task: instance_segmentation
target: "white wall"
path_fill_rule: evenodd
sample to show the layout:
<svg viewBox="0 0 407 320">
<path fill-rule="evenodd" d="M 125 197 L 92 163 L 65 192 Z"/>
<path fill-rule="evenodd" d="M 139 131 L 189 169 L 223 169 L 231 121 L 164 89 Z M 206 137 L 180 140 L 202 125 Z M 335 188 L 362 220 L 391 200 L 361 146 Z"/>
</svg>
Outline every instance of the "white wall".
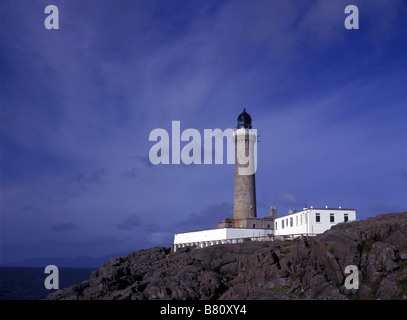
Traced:
<svg viewBox="0 0 407 320">
<path fill-rule="evenodd" d="M 307 215 L 305 211 L 303 211 L 296 213 L 292 214 L 282 217 L 275 219 L 275 235 L 298 234 L 303 234 L 307 233 L 307 225 L 306 221 Z M 283 226 L 284 223 L 284 228 Z"/>
<path fill-rule="evenodd" d="M 269 234 L 274 234 L 274 231 L 271 229 L 261 229 L 241 228 L 225 228 L 226 230 L 226 239 L 230 239 L 258 237 L 263 237 Z"/>
<path fill-rule="evenodd" d="M 219 229 L 212 229 L 192 232 L 188 232 L 175 234 L 174 239 L 174 244 L 191 243 L 205 241 L 214 241 L 219 240 L 226 239 L 226 228 L 221 228 Z"/>
<path fill-rule="evenodd" d="M 174 238 L 173 249 L 175 251 L 180 247 L 191 246 L 205 247 L 217 244 L 226 243 L 234 243 L 241 242 L 245 239 L 249 238 L 254 241 L 257 240 L 266 240 L 268 239 L 267 235 L 271 234 L 272 235 L 274 234 L 274 230 L 268 229 L 258 229 L 236 228 L 220 228 L 218 229 L 213 229 L 175 234 Z"/>
<path fill-rule="evenodd" d="M 356 211 L 352 209 L 340 209 L 325 208 L 321 209 L 308 209 L 292 214 L 275 219 L 275 234 L 278 235 L 301 234 L 306 234 L 313 235 L 322 233 L 329 229 L 334 225 L 344 222 L 344 217 L 346 213 L 348 216 L 348 221 L 352 221 L 356 220 Z M 333 214 L 334 222 L 330 221 L 331 214 Z M 316 218 L 319 213 L 319 222 L 317 222 Z M 282 223 L 284 220 L 284 228 L 282 228 Z"/>
</svg>

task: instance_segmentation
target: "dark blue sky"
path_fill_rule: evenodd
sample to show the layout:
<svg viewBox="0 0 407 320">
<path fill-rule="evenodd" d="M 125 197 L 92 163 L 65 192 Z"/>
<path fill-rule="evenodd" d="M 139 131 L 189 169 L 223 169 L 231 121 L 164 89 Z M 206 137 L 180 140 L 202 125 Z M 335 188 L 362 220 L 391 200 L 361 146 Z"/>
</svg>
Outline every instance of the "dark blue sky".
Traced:
<svg viewBox="0 0 407 320">
<path fill-rule="evenodd" d="M 149 133 L 156 128 L 171 129 L 171 121 L 181 120 L 181 129 L 194 128 L 198 130 L 234 127 L 239 113 L 246 107 L 260 136 L 256 177 L 258 216 L 268 215 L 270 206 L 277 205 L 279 216 L 305 205 L 356 208 L 359 220 L 380 213 L 407 211 L 407 2 L 403 0 L 366 0 L 352 1 L 330 0 L 221 1 L 31 0 L 2 0 L 0 6 L 1 263 L 42 256 L 98 256 L 159 245 L 170 246 L 174 233 L 215 227 L 221 219 L 232 216 L 234 165 L 151 165 L 148 156 L 150 148 Z M 47 4 L 58 5 L 60 17 L 60 30 L 46 30 L 44 9 Z M 360 30 L 346 30 L 344 8 L 349 4 L 358 5 Z"/>
</svg>

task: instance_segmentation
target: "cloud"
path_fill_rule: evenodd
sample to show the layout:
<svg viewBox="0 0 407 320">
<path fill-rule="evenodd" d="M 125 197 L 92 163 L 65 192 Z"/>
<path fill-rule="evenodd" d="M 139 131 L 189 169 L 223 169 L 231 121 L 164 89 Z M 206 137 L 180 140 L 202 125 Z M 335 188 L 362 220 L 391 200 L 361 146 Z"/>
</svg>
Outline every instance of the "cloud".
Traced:
<svg viewBox="0 0 407 320">
<path fill-rule="evenodd" d="M 302 208 L 307 203 L 303 200 L 299 199 L 293 194 L 289 192 L 282 192 L 278 194 L 276 198 L 277 203 L 291 208 Z"/>
<path fill-rule="evenodd" d="M 84 192 L 90 189 L 91 186 L 104 184 L 106 182 L 107 170 L 103 168 L 99 169 L 85 170 L 76 174 L 71 175 L 60 182 L 59 186 L 53 194 L 47 197 L 46 202 L 52 204 L 62 204 L 80 195 Z"/>
<path fill-rule="evenodd" d="M 292 63 L 297 60 L 305 57 L 309 54 L 318 55 L 335 46 L 344 45 L 350 38 L 358 35 L 357 40 L 361 42 L 367 40 L 369 45 L 385 46 L 388 41 L 396 36 L 399 23 L 403 20 L 407 11 L 406 1 L 371 0 L 356 0 L 352 2 L 345 0 L 337 0 L 333 1 L 319 0 L 297 1 L 298 0 L 270 1 L 252 1 L 249 6 L 245 6 L 245 15 L 239 15 L 240 22 L 234 21 L 234 25 L 244 24 L 242 39 L 251 41 L 251 44 L 264 49 L 273 60 Z M 350 4 L 357 5 L 359 9 L 359 17 L 360 29 L 359 34 L 363 32 L 363 38 L 352 31 L 348 32 L 344 26 L 344 21 L 347 16 L 344 12 L 345 7 Z M 237 17 L 237 12 L 233 15 Z"/>
<path fill-rule="evenodd" d="M 124 230 L 131 230 L 137 227 L 140 227 L 142 224 L 138 215 L 134 214 L 127 216 L 122 222 L 116 225 L 119 229 Z"/>
<path fill-rule="evenodd" d="M 407 182 L 407 171 L 406 171 L 402 169 L 403 170 L 396 171 L 394 174 L 399 177 L 405 182 Z"/>
<path fill-rule="evenodd" d="M 198 213 L 192 212 L 187 218 L 187 219 L 176 224 L 176 228 L 180 229 L 184 232 L 188 231 L 192 231 L 202 229 L 208 229 L 217 227 L 217 223 L 229 217 L 233 217 L 233 203 L 223 202 L 209 205 Z"/>
<path fill-rule="evenodd" d="M 153 244 L 167 244 L 173 241 L 172 240 L 173 235 L 172 233 L 164 232 L 158 231 L 160 232 L 154 232 L 148 235 L 147 238 L 148 241 Z"/>
<path fill-rule="evenodd" d="M 247 29 L 253 44 L 260 46 L 266 49 L 270 57 L 277 61 L 290 61 L 304 56 L 307 51 L 323 50 L 343 40 L 343 22 L 345 18 L 344 9 L 346 5 L 341 3 L 341 1 L 304 1 L 289 0 L 285 1 L 256 1 L 248 10 L 250 18 L 247 22 L 248 26 Z"/>
<path fill-rule="evenodd" d="M 52 226 L 51 229 L 53 231 L 59 231 L 57 232 L 64 231 L 70 231 L 77 230 L 78 228 L 77 224 L 76 224 L 72 222 L 60 222 L 62 223 L 58 223 Z"/>
<path fill-rule="evenodd" d="M 95 184 L 101 184 L 105 182 L 106 172 L 106 170 L 102 168 L 102 169 L 95 170 L 87 172 L 82 172 L 78 174 L 74 177 L 74 181 L 79 184 L 80 184 L 82 188 L 86 188 L 88 185 Z"/>
<path fill-rule="evenodd" d="M 96 235 L 98 236 L 80 237 L 82 238 L 77 237 L 67 238 L 66 237 L 58 239 L 52 238 L 46 238 L 41 241 L 41 244 L 48 245 L 52 245 L 56 248 L 66 248 L 65 251 L 69 251 L 78 252 L 82 249 L 92 249 L 90 250 L 98 249 L 102 249 L 105 247 L 114 247 L 119 246 L 125 242 L 127 238 L 105 235 Z"/>
<path fill-rule="evenodd" d="M 132 168 L 125 171 L 124 170 L 124 175 L 131 178 L 138 178 L 140 174 L 139 173 L 139 168 L 135 167 L 132 167 Z"/>
<path fill-rule="evenodd" d="M 36 214 L 40 214 L 42 213 L 41 209 L 38 208 L 38 207 L 31 205 L 27 205 L 25 206 L 21 209 L 25 212 Z"/>
<path fill-rule="evenodd" d="M 147 241 L 153 244 L 168 245 L 168 243 L 172 243 L 174 234 L 180 232 L 185 232 L 217 228 L 217 222 L 221 221 L 229 217 L 233 217 L 233 203 L 223 202 L 221 203 L 214 203 L 207 206 L 197 213 L 195 212 L 190 213 L 185 220 L 175 223 L 166 227 L 162 225 L 152 224 L 145 225 L 145 230 L 148 234 L 147 237 Z"/>
<path fill-rule="evenodd" d="M 384 203 L 374 202 L 366 205 L 366 208 L 370 215 L 373 216 L 379 214 L 395 213 L 407 211 L 405 206 L 396 205 L 388 203 Z"/>
</svg>

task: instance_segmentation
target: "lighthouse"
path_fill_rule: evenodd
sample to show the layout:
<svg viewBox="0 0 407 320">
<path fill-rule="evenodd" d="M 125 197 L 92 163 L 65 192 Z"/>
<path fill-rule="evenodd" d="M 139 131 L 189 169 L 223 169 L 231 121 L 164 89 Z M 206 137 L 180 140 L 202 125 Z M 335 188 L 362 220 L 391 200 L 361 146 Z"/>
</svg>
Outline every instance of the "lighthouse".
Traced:
<svg viewBox="0 0 407 320">
<path fill-rule="evenodd" d="M 257 130 L 252 128 L 252 118 L 244 109 L 237 119 L 237 125 L 233 132 L 233 138 L 235 150 L 233 218 L 229 217 L 217 223 L 217 229 L 207 229 L 189 232 L 175 233 L 172 250 L 176 251 L 180 248 L 191 246 L 202 248 L 219 244 L 231 244 L 249 241 L 273 241 L 276 236 L 280 239 L 292 239 L 299 236 L 320 234 L 335 224 L 349 221 L 356 220 L 356 213 L 354 209 L 316 208 L 311 207 L 309 210 L 306 206 L 300 213 L 296 211 L 284 216 L 277 218 L 277 210 L 275 206 L 270 208 L 270 212 L 268 216 L 257 217 L 255 176 L 257 156 Z"/>
<path fill-rule="evenodd" d="M 255 174 L 257 167 L 257 130 L 252 128 L 252 118 L 243 108 L 243 112 L 238 115 L 237 122 L 237 126 L 233 130 L 233 138 L 235 150 L 234 186 L 233 213 L 233 218 L 228 218 L 218 223 L 218 228 L 234 228 L 257 229 L 267 229 L 267 233 L 274 228 L 274 220 L 276 216 L 276 209 L 272 212 L 270 212 L 270 216 L 257 217 Z"/>
<path fill-rule="evenodd" d="M 233 139 L 235 146 L 235 162 L 234 185 L 234 219 L 236 222 L 242 219 L 257 217 L 256 206 L 255 172 L 256 166 L 256 150 L 255 145 L 257 142 L 257 134 L 256 130 L 252 128 L 252 118 L 243 108 L 243 112 L 237 117 L 237 126 L 233 132 Z"/>
</svg>

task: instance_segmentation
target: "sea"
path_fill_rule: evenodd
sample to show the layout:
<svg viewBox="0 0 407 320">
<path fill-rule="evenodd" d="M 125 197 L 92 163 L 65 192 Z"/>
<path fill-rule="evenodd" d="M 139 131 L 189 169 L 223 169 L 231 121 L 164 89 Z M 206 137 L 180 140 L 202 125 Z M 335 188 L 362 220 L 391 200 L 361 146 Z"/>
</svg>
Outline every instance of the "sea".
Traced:
<svg viewBox="0 0 407 320">
<path fill-rule="evenodd" d="M 56 291 L 56 289 L 46 289 L 44 282 L 46 278 L 49 274 L 44 273 L 44 268 L 36 267 L 0 267 L 0 300 L 41 300 L 51 293 Z M 59 289 L 62 289 L 89 279 L 92 271 L 97 268 L 67 268 L 59 267 Z"/>
</svg>

